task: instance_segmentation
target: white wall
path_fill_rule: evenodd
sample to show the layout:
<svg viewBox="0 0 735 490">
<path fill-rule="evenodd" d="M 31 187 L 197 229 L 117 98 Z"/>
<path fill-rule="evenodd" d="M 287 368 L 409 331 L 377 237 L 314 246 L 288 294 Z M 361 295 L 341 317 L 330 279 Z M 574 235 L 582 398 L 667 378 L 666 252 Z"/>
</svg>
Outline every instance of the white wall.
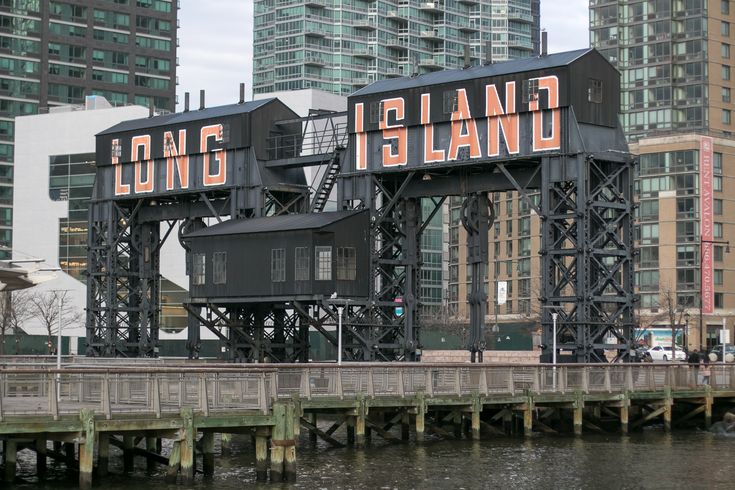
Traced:
<svg viewBox="0 0 735 490">
<path fill-rule="evenodd" d="M 13 227 L 13 259 L 41 258 L 52 267 L 59 267 L 59 219 L 68 217 L 68 201 L 52 201 L 49 196 L 49 156 L 95 152 L 95 134 L 125 120 L 148 117 L 148 109 L 140 106 L 127 107 L 69 111 L 15 118 L 14 206 Z M 82 319 L 77 326 L 64 330 L 64 335 L 85 336 L 84 311 L 86 304 L 86 288 L 81 282 L 62 272 L 57 272 L 57 278 L 36 286 L 36 291 L 59 290 L 69 289 L 68 299 Z M 187 285 L 184 269 L 184 253 L 178 243 L 175 229 L 162 252 L 162 273 L 179 284 Z M 45 334 L 41 324 L 34 320 L 25 325 L 27 332 L 33 334 Z"/>
</svg>

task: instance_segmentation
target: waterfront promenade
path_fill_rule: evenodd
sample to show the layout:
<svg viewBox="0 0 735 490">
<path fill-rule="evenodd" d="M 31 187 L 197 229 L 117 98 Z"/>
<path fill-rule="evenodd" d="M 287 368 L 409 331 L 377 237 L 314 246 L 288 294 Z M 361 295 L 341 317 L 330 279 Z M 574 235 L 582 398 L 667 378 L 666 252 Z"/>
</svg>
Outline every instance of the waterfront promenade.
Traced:
<svg viewBox="0 0 735 490">
<path fill-rule="evenodd" d="M 491 439 L 493 434 L 570 431 L 580 435 L 583 430 L 625 433 L 655 422 L 667 430 L 693 423 L 707 428 L 715 416 L 735 406 L 735 365 L 711 365 L 710 381 L 704 385 L 695 368 L 682 364 L 552 365 L 424 364 L 292 364 L 266 365 L 137 363 L 97 363 L 71 365 L 60 370 L 17 363 L 0 366 L 0 439 L 3 443 L 4 481 L 14 481 L 17 450 L 36 450 L 38 476 L 43 477 L 48 457 L 65 461 L 70 471 L 78 472 L 80 488 L 89 488 L 93 477 L 104 481 L 111 455 L 122 453 L 124 471 L 133 471 L 135 457 L 145 458 L 149 466 L 166 465 L 168 482 L 192 483 L 199 468 L 205 478 L 216 472 L 215 437 L 221 437 L 225 448 L 231 433 L 253 436 L 257 480 L 294 481 L 297 474 L 297 442 L 300 431 L 308 431 L 312 439 L 320 438 L 333 446 L 367 444 L 372 436 L 398 442 L 412 437 L 420 443 L 427 432 L 450 438 Z M 161 438 L 173 441 L 169 454 L 161 454 Z"/>
</svg>

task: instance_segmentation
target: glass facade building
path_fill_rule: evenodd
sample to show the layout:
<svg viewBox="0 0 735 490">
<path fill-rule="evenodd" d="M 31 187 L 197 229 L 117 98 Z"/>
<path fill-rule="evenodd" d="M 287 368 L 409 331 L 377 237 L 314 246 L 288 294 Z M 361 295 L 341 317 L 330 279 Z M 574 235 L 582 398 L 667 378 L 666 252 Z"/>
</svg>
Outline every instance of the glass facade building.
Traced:
<svg viewBox="0 0 735 490">
<path fill-rule="evenodd" d="M 346 96 L 363 86 L 380 79 L 464 66 L 466 51 L 472 64 L 478 64 L 489 58 L 488 47 L 492 50 L 492 59 L 497 61 L 531 56 L 539 52 L 539 0 L 320 0 L 255 0 L 253 91 L 257 93 L 314 88 Z"/>
<path fill-rule="evenodd" d="M 735 4 L 728 0 L 655 0 L 625 1 L 591 0 L 590 5 L 590 40 L 621 72 L 621 123 L 631 144 L 631 150 L 639 156 L 635 186 L 638 204 L 635 237 L 638 248 L 636 282 L 640 298 L 640 322 L 642 327 L 678 328 L 690 348 L 711 347 L 724 323 L 730 326 L 735 318 L 735 260 L 728 252 L 727 242 L 735 237 L 735 202 L 732 198 L 735 187 L 735 145 L 732 116 L 732 66 L 735 60 L 731 47 L 735 42 Z M 703 303 L 703 286 L 712 286 L 711 307 Z"/>
<path fill-rule="evenodd" d="M 174 0 L 0 0 L 0 258 L 9 258 L 12 239 L 14 116 L 40 113 L 55 105 L 84 104 L 86 95 L 102 95 L 113 105 L 152 105 L 161 110 L 173 110 L 175 105 L 177 25 L 178 3 Z"/>
</svg>

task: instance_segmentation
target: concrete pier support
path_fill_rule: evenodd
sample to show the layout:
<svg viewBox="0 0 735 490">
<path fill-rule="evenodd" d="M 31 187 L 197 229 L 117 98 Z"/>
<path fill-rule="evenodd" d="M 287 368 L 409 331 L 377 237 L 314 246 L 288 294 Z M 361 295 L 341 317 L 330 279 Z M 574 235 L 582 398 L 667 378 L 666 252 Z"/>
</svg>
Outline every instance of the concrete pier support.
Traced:
<svg viewBox="0 0 735 490">
<path fill-rule="evenodd" d="M 214 475 L 215 466 L 214 451 L 214 432 L 208 432 L 203 432 L 202 441 L 202 457 L 203 473 L 205 477 L 210 477 Z"/>
<path fill-rule="evenodd" d="M 35 438 L 35 443 L 37 474 L 39 479 L 41 480 L 45 479 L 47 468 L 47 441 L 45 437 Z"/>
<path fill-rule="evenodd" d="M 5 441 L 4 448 L 4 461 L 5 467 L 3 477 L 3 482 L 11 483 L 15 481 L 16 473 L 17 444 L 16 440 L 9 439 Z"/>
<path fill-rule="evenodd" d="M 193 413 L 191 408 L 183 408 L 181 414 L 183 421 L 181 447 L 181 467 L 182 483 L 185 485 L 190 485 L 194 482 L 195 466 L 195 460 L 194 455 L 196 430 L 193 425 Z"/>
<path fill-rule="evenodd" d="M 175 440 L 172 447 L 171 452 L 169 456 L 169 463 L 165 479 L 166 483 L 172 484 L 176 483 L 181 461 L 181 446 L 182 442 L 179 440 Z"/>
<path fill-rule="evenodd" d="M 94 461 L 94 452 L 96 439 L 94 415 L 90 410 L 82 410 L 80 416 L 83 426 L 83 438 L 79 445 L 79 488 L 83 490 L 91 489 L 92 485 L 92 480 Z"/>
<path fill-rule="evenodd" d="M 221 433 L 221 455 L 225 456 L 231 454 L 232 434 L 226 433 Z"/>
<path fill-rule="evenodd" d="M 107 476 L 109 469 L 109 435 L 105 433 L 99 433 L 97 438 L 98 440 L 98 463 L 97 470 L 100 477 L 104 477 Z"/>
<path fill-rule="evenodd" d="M 267 481 L 268 475 L 268 437 L 270 432 L 268 427 L 258 427 L 256 430 L 255 441 L 256 463 L 256 480 L 259 482 L 263 482 Z"/>
<path fill-rule="evenodd" d="M 123 469 L 124 473 L 129 473 L 133 471 L 134 467 L 134 435 L 123 435 Z"/>
</svg>

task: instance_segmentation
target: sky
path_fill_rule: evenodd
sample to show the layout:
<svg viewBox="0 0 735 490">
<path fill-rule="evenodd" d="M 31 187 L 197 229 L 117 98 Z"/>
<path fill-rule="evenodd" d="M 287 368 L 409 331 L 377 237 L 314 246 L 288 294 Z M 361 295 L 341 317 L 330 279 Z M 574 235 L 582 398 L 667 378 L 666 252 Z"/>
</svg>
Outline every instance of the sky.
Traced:
<svg viewBox="0 0 735 490">
<path fill-rule="evenodd" d="M 239 100 L 239 83 L 246 83 L 246 99 L 250 98 L 252 91 L 252 50 L 253 0 L 181 0 L 178 58 L 179 64 L 177 71 L 178 82 L 177 93 L 179 101 L 177 111 L 183 110 L 184 92 L 191 93 L 190 107 L 199 108 L 199 91 L 205 89 L 205 103 L 207 107 L 235 103 Z M 588 0 L 541 0 L 541 27 L 547 29 L 549 40 L 549 53 L 585 48 L 589 45 L 588 26 Z"/>
</svg>

